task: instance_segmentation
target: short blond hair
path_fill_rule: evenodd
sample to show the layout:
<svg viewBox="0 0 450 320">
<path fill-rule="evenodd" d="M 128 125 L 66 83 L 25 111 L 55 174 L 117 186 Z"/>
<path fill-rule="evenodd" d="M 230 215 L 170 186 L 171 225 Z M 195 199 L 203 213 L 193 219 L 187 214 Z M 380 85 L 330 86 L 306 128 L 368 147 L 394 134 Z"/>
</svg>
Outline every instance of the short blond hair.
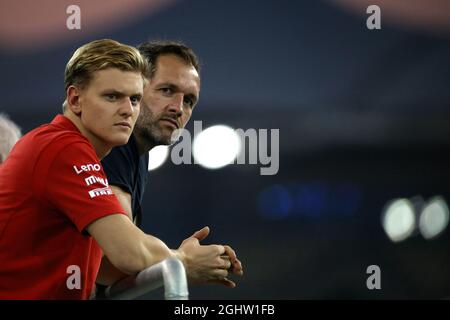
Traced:
<svg viewBox="0 0 450 320">
<path fill-rule="evenodd" d="M 92 78 L 92 74 L 96 71 L 103 70 L 109 68 L 116 68 L 123 71 L 133 71 L 140 72 L 144 79 L 148 76 L 150 68 L 147 61 L 136 48 L 118 42 L 110 39 L 103 39 L 90 42 L 82 46 L 76 50 L 68 62 L 65 69 L 65 76 L 64 80 L 66 93 L 69 86 L 74 85 L 82 88 L 88 85 Z"/>
<path fill-rule="evenodd" d="M 0 113 L 0 163 L 5 161 L 12 148 L 17 141 L 21 136 L 21 132 L 20 128 L 5 115 Z"/>
</svg>

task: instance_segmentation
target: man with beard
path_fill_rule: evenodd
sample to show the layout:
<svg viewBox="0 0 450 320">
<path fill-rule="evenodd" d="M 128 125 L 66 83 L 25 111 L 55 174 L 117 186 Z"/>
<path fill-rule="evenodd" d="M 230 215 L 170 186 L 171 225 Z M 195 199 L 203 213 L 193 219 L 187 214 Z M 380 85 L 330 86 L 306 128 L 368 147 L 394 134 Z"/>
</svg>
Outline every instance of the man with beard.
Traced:
<svg viewBox="0 0 450 320">
<path fill-rule="evenodd" d="M 155 41 L 142 44 L 138 48 L 141 53 L 149 62 L 151 69 L 149 77 L 149 83 L 145 86 L 141 111 L 132 135 L 127 145 L 115 148 L 108 156 L 103 159 L 102 163 L 112 189 L 130 218 L 139 226 L 142 218 L 142 201 L 147 179 L 149 157 L 148 153 L 154 146 L 171 144 L 172 133 L 176 130 L 184 127 L 191 117 L 193 110 L 199 99 L 200 86 L 199 65 L 198 59 L 192 50 L 179 42 L 167 41 Z M 230 272 L 239 275 L 243 274 L 242 266 L 231 246 L 224 245 L 225 252 L 216 252 L 208 256 L 187 256 L 184 263 L 189 284 L 217 283 L 233 288 L 236 284 L 227 277 Z M 113 283 L 124 276 L 110 264 L 105 258 L 102 264 L 102 275 L 109 276 L 96 279 L 98 284 L 105 285 Z M 197 243 L 209 235 L 209 228 L 205 227 L 184 241 L 191 241 Z M 217 268 L 216 273 L 205 274 L 197 265 L 208 264 Z M 206 250 L 209 246 L 203 246 Z"/>
</svg>

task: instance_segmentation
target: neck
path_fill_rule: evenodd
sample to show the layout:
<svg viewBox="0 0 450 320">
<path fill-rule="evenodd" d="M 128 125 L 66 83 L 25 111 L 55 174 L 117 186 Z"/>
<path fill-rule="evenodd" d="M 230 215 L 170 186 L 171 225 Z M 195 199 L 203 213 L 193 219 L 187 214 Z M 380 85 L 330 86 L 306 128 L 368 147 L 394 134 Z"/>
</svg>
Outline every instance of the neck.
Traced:
<svg viewBox="0 0 450 320">
<path fill-rule="evenodd" d="M 155 143 L 152 141 L 150 141 L 144 137 L 136 129 L 133 131 L 133 135 L 135 139 L 138 152 L 140 156 L 148 152 L 154 147 L 155 147 Z"/>
<path fill-rule="evenodd" d="M 75 114 L 71 112 L 67 112 L 63 114 L 66 117 L 76 126 L 83 136 L 87 138 L 90 142 L 94 148 L 95 151 L 97 155 L 100 160 L 103 158 L 111 151 L 112 147 L 108 146 L 94 135 L 87 130 L 86 129 L 83 125 L 80 118 Z"/>
</svg>

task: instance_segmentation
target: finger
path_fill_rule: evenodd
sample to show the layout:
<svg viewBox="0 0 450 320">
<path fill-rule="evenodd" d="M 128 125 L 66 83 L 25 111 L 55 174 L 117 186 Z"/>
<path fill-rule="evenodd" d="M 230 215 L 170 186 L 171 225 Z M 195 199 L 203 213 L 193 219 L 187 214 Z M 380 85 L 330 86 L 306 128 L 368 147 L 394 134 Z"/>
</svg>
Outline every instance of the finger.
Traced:
<svg viewBox="0 0 450 320">
<path fill-rule="evenodd" d="M 230 246 L 226 245 L 223 247 L 225 247 L 226 253 L 230 256 L 232 264 L 230 271 L 234 273 L 234 274 L 241 275 L 243 274 L 242 265 L 239 259 L 238 260 L 235 252 Z"/>
<path fill-rule="evenodd" d="M 235 274 L 239 275 L 243 275 L 243 270 L 242 265 L 240 261 L 241 260 L 236 259 L 236 260 L 232 262 L 232 267 L 230 271 L 231 271 Z"/>
<path fill-rule="evenodd" d="M 231 272 L 234 274 L 239 275 L 243 275 L 243 272 L 242 265 L 239 259 L 234 259 L 236 260 L 232 261 L 229 260 L 231 259 L 229 256 L 225 255 L 221 255 L 220 257 L 221 259 L 230 261 L 231 262 L 230 263 L 227 268 L 229 272 Z"/>
<path fill-rule="evenodd" d="M 212 250 L 214 250 L 215 254 L 219 257 L 223 255 L 225 255 L 225 250 L 224 246 L 220 245 L 213 244 L 211 245 L 204 246 L 210 248 Z"/>
<path fill-rule="evenodd" d="M 235 269 L 231 270 L 232 273 L 236 275 L 241 276 L 243 275 L 243 271 L 242 269 L 238 270 L 239 269 Z"/>
<path fill-rule="evenodd" d="M 224 260 L 230 261 L 231 258 L 227 255 L 225 254 L 221 255 L 220 254 L 220 258 Z"/>
<path fill-rule="evenodd" d="M 206 226 L 200 230 L 196 231 L 191 237 L 193 237 L 199 240 L 200 241 L 204 240 L 209 234 L 210 232 L 210 230 L 208 226 Z"/>
<path fill-rule="evenodd" d="M 228 270 L 232 269 L 233 265 L 231 262 L 229 257 L 225 255 L 224 255 L 220 256 L 220 257 L 222 265 L 222 268 Z"/>
<path fill-rule="evenodd" d="M 229 273 L 227 269 L 219 268 L 218 268 L 211 271 L 212 279 L 224 279 L 228 277 Z"/>
<path fill-rule="evenodd" d="M 235 251 L 230 247 L 231 246 L 226 245 L 224 245 L 225 251 L 225 252 L 231 259 L 232 260 L 238 259 L 237 258 Z"/>
</svg>

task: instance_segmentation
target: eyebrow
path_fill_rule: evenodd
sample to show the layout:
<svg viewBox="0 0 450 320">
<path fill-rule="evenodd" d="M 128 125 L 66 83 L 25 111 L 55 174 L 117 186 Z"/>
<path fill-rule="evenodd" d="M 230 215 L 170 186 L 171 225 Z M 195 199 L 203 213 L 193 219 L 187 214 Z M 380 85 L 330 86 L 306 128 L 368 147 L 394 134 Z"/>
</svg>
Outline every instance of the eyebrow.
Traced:
<svg viewBox="0 0 450 320">
<path fill-rule="evenodd" d="M 143 94 L 139 92 L 131 93 L 133 94 L 128 95 L 123 92 L 113 89 L 107 89 L 102 92 L 102 95 L 110 94 L 114 94 L 120 96 L 141 97 L 143 96 Z"/>
</svg>

